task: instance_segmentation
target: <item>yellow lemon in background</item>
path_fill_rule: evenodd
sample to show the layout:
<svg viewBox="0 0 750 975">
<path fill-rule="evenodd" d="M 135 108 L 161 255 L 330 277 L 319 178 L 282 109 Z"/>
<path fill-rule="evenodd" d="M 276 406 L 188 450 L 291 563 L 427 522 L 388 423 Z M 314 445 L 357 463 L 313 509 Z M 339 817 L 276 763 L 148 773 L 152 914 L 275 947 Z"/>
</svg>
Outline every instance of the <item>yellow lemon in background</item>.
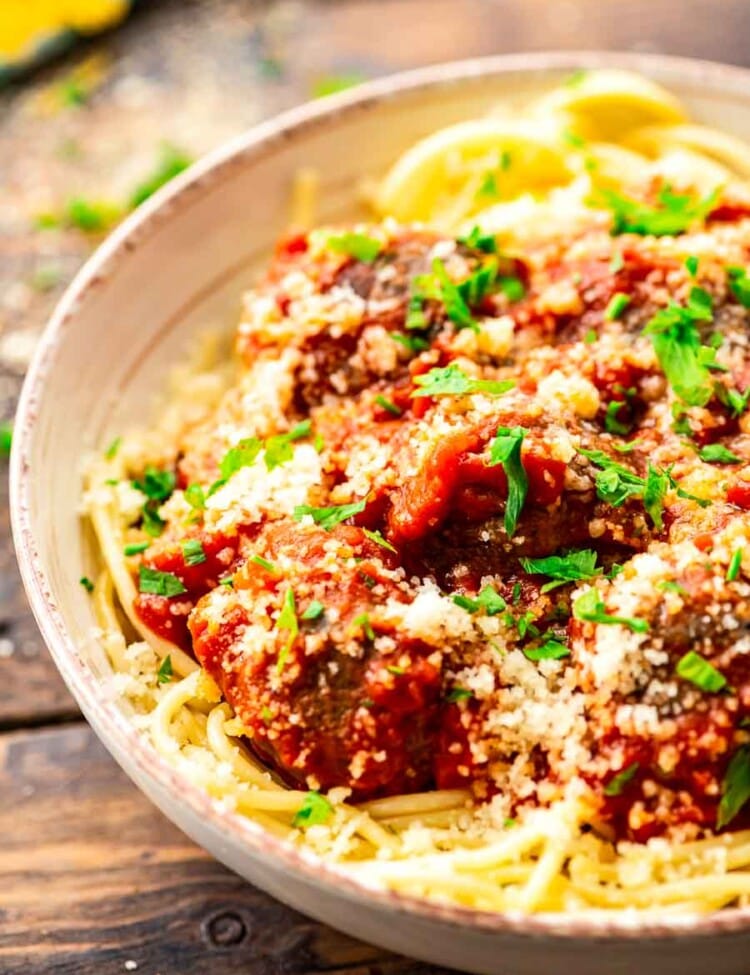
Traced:
<svg viewBox="0 0 750 975">
<path fill-rule="evenodd" d="M 42 47 L 71 31 L 82 34 L 94 33 L 116 23 L 123 18 L 130 8 L 130 0 L 4 0 L 0 5 L 0 65 L 18 63 L 32 59 Z"/>
</svg>

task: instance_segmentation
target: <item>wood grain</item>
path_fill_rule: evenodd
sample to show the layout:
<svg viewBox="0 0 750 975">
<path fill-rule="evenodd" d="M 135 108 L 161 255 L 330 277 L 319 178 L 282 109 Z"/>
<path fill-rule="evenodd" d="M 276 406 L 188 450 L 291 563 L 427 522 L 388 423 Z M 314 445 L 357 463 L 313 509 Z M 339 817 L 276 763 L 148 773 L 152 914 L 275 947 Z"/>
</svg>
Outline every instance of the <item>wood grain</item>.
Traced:
<svg viewBox="0 0 750 975">
<path fill-rule="evenodd" d="M 338 971 L 341 975 L 437 973 L 435 969 L 392 956 L 334 932 L 277 903 L 220 866 L 182 835 L 136 791 L 86 726 L 79 724 L 54 729 L 0 735 L 0 970 L 7 975 L 120 975 L 131 960 L 144 975 L 206 975 L 209 971 L 230 975 L 260 975 Z"/>
</svg>

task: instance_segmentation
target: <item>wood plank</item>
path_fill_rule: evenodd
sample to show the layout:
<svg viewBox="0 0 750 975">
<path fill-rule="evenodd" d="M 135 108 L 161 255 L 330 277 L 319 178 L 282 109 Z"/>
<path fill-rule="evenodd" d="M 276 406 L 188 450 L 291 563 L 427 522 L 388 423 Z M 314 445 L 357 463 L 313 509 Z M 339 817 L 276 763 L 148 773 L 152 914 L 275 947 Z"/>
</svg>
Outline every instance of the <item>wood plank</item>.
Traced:
<svg viewBox="0 0 750 975">
<path fill-rule="evenodd" d="M 78 708 L 66 688 L 43 642 L 30 611 L 21 582 L 10 535 L 7 476 L 7 461 L 2 461 L 0 472 L 0 689 L 0 729 L 32 723 L 73 718 L 79 714 Z"/>
<path fill-rule="evenodd" d="M 220 866 L 173 827 L 129 782 L 83 722 L 54 729 L 0 735 L 0 971 L 8 975 L 118 975 L 130 969 L 144 975 L 261 975 L 336 971 L 344 975 L 360 975 L 377 970 L 381 975 L 427 975 L 438 970 L 400 958 L 353 940 L 284 907 Z"/>
</svg>

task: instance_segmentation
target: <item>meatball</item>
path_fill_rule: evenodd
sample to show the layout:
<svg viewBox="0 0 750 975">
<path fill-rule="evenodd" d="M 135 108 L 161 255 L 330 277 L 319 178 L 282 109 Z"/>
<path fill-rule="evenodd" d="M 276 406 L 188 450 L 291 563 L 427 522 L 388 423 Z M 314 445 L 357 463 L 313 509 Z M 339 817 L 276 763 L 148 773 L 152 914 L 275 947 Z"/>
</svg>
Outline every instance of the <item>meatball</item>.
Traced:
<svg viewBox="0 0 750 975">
<path fill-rule="evenodd" d="M 715 536 L 708 550 L 689 540 L 671 545 L 653 545 L 649 552 L 634 557 L 617 578 L 599 588 L 602 612 L 627 622 L 621 624 L 571 620 L 571 648 L 587 700 L 588 721 L 595 734 L 591 744 L 593 759 L 586 775 L 601 796 L 601 817 L 619 836 L 641 841 L 682 827 L 687 837 L 716 827 L 723 778 L 734 750 L 748 738 L 742 724 L 750 711 L 750 585 L 740 572 L 738 553 L 747 545 L 742 524 L 736 520 Z"/>
<path fill-rule="evenodd" d="M 357 799 L 414 791 L 431 785 L 432 757 L 436 740 L 441 680 L 442 652 L 394 631 L 382 609 L 389 600 L 405 602 L 409 594 L 400 572 L 390 567 L 388 552 L 366 537 L 361 528 L 339 526 L 328 532 L 320 528 L 278 523 L 268 527 L 256 544 L 263 558 L 249 561 L 234 575 L 234 589 L 217 590 L 200 601 L 189 621 L 195 655 L 221 687 L 244 727 L 252 749 L 288 783 L 313 788 L 348 787 Z"/>
</svg>

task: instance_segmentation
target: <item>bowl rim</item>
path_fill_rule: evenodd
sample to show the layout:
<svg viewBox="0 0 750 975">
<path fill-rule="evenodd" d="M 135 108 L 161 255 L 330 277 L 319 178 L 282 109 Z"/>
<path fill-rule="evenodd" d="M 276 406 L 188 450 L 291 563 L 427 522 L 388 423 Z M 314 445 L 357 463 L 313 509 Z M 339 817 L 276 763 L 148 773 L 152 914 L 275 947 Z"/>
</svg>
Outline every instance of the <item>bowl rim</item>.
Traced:
<svg viewBox="0 0 750 975">
<path fill-rule="evenodd" d="M 57 605 L 37 546 L 30 502 L 29 464 L 35 425 L 48 374 L 54 368 L 56 351 L 82 302 L 115 269 L 119 260 L 206 186 L 222 180 L 234 167 L 275 151 L 280 144 L 311 129 L 320 130 L 332 120 L 367 111 L 407 93 L 438 91 L 473 81 L 606 67 L 639 71 L 669 83 L 669 78 L 704 86 L 720 95 L 742 95 L 750 101 L 750 69 L 715 62 L 654 54 L 580 50 L 505 54 L 442 63 L 392 74 L 329 97 L 297 106 L 254 126 L 217 147 L 163 187 L 123 221 L 89 257 L 66 290 L 47 323 L 28 370 L 18 404 L 10 463 L 10 503 L 13 540 L 26 594 L 45 643 L 70 690 L 99 738 L 120 763 L 112 743 L 119 735 L 141 775 L 184 806 L 230 844 L 242 844 L 255 860 L 278 865 L 331 893 L 386 912 L 418 917 L 459 929 L 532 938 L 661 941 L 685 937 L 726 935 L 750 928 L 750 907 L 731 908 L 707 915 L 636 916 L 624 910 L 618 915 L 539 914 L 500 913 L 437 902 L 372 886 L 341 867 L 273 835 L 252 820 L 218 808 L 215 800 L 167 763 L 121 711 L 113 697 L 101 693 L 101 684 L 81 657 Z"/>
</svg>

